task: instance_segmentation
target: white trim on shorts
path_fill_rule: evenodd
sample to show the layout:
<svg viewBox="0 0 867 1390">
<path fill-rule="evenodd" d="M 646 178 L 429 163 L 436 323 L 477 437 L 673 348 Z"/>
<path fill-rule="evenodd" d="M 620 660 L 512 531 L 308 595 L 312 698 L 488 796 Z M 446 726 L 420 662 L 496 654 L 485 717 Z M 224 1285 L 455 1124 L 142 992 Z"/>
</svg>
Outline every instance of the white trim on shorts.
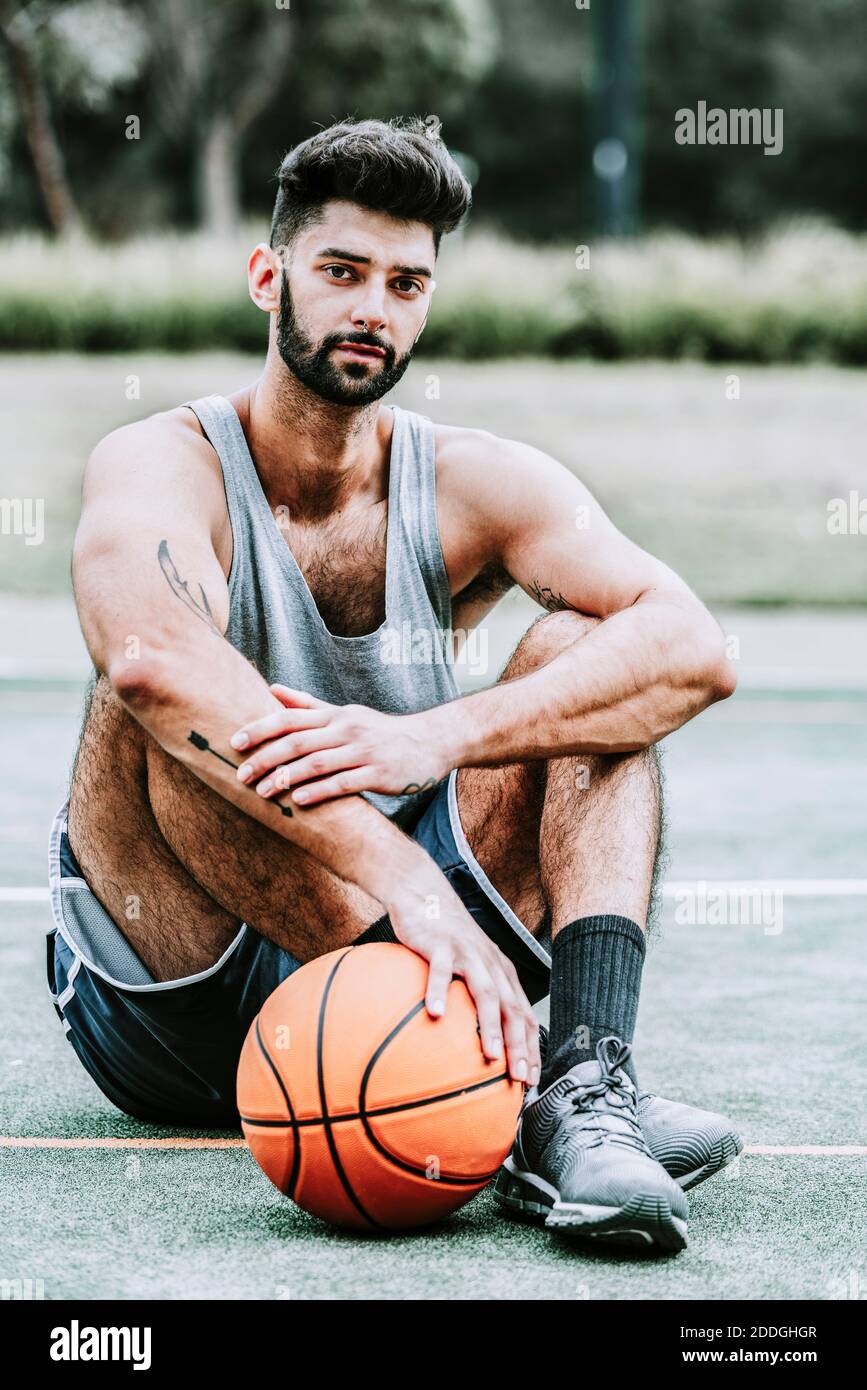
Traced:
<svg viewBox="0 0 867 1390">
<path fill-rule="evenodd" d="M 59 1008 L 63 1009 L 74 995 L 75 991 L 74 982 L 81 967 L 82 961 L 80 957 L 77 956 L 68 974 L 66 986 L 56 1000 Z"/>
<path fill-rule="evenodd" d="M 70 939 L 63 916 L 61 891 L 63 886 L 75 886 L 79 891 L 83 888 L 92 893 L 90 886 L 82 877 L 63 878 L 60 873 L 60 836 L 68 831 L 68 798 L 58 811 L 53 822 L 49 842 L 49 881 L 52 913 L 57 931 L 76 959 L 69 973 L 67 987 L 57 1001 L 60 1005 L 75 992 L 70 987 L 82 964 L 89 970 L 112 986 L 125 992 L 142 993 L 162 991 L 180 988 L 207 979 L 220 970 L 239 945 L 248 928 L 246 923 L 242 923 L 239 932 L 215 964 L 200 972 L 174 980 L 141 984 L 130 984 L 113 978 L 97 963 L 87 958 L 79 946 Z"/>
<path fill-rule="evenodd" d="M 496 889 L 474 856 L 461 825 L 456 792 L 457 769 L 452 769 L 448 782 L 448 805 L 450 824 L 457 848 L 476 882 L 516 934 L 549 970 L 552 963 L 550 954 L 544 949 Z"/>
</svg>

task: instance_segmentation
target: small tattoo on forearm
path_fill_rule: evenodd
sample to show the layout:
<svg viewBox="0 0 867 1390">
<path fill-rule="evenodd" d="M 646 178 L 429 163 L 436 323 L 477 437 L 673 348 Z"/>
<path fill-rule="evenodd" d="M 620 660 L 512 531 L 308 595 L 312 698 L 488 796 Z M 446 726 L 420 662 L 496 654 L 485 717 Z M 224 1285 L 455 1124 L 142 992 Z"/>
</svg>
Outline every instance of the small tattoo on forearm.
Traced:
<svg viewBox="0 0 867 1390">
<path fill-rule="evenodd" d="M 200 601 L 196 599 L 190 591 L 188 581 L 181 578 L 168 550 L 167 541 L 162 539 L 158 548 L 158 562 L 171 590 L 187 608 L 204 622 L 218 636 L 225 637 L 215 620 L 203 587 L 199 582 Z"/>
<path fill-rule="evenodd" d="M 236 768 L 240 766 L 211 746 L 207 738 L 196 731 L 191 731 L 187 739 L 199 750 L 208 752 L 213 756 L 231 767 Z M 293 812 L 290 806 L 282 804 L 278 801 L 271 799 L 271 803 L 277 808 L 284 817 L 293 817 Z"/>
<path fill-rule="evenodd" d="M 402 795 L 414 794 L 426 791 L 434 787 L 438 784 L 438 779 L 432 777 L 420 784 L 411 782 L 397 794 Z"/>
<path fill-rule="evenodd" d="M 531 595 L 541 606 L 552 612 L 566 610 L 573 610 L 573 606 L 566 600 L 562 594 L 555 594 L 551 588 L 546 586 L 540 586 L 537 581 L 531 581 L 528 587 Z"/>
</svg>

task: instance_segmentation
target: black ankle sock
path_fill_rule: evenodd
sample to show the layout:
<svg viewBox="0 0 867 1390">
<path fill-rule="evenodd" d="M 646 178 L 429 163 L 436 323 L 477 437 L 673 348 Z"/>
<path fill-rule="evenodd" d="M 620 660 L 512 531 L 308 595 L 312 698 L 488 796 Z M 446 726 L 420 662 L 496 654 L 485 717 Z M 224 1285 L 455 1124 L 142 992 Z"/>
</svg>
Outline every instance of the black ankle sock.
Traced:
<svg viewBox="0 0 867 1390">
<path fill-rule="evenodd" d="M 581 918 L 565 926 L 553 939 L 550 1000 L 550 1023 L 547 1058 L 539 1084 L 541 1090 L 578 1063 L 595 1059 L 598 1041 L 612 1034 L 631 1044 L 638 1010 L 640 982 L 645 950 L 644 933 L 634 921 L 623 916 L 606 914 Z M 637 1079 L 631 1057 L 624 1067 L 637 1090 Z"/>
<path fill-rule="evenodd" d="M 378 919 L 354 940 L 351 944 L 355 946 L 375 942 L 398 942 L 387 913 Z"/>
</svg>

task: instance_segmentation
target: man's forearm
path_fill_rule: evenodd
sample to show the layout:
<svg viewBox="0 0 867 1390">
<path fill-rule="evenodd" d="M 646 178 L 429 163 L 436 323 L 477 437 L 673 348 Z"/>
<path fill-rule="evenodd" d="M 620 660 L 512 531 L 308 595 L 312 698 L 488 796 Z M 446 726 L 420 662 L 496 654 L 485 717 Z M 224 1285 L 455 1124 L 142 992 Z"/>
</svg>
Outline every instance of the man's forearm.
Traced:
<svg viewBox="0 0 867 1390">
<path fill-rule="evenodd" d="M 733 669 L 725 657 L 723 636 L 712 620 L 701 620 L 687 607 L 650 598 L 609 617 L 537 670 L 429 711 L 434 737 L 445 746 L 450 766 L 479 766 L 584 753 L 618 753 L 648 747 L 735 689 Z"/>
<path fill-rule="evenodd" d="M 164 653 L 148 664 L 120 659 L 112 664 L 109 677 L 120 699 L 160 745 L 233 805 L 311 854 L 344 879 L 357 884 L 387 909 L 392 898 L 405 893 L 410 884 L 417 892 L 434 891 L 440 886 L 440 872 L 425 851 L 359 795 L 304 809 L 288 805 L 288 793 L 268 800 L 237 779 L 236 770 L 241 758 L 229 744 L 230 735 L 245 721 L 281 707 L 258 672 L 230 645 L 217 642 L 206 633 L 189 650 Z"/>
</svg>

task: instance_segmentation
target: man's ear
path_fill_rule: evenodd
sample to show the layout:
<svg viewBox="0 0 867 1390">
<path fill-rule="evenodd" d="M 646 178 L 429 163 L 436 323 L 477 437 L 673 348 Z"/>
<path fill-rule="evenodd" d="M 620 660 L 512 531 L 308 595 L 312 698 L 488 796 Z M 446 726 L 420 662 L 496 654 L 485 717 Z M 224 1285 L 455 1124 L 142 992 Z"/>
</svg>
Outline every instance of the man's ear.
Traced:
<svg viewBox="0 0 867 1390">
<path fill-rule="evenodd" d="M 279 308 L 281 283 L 284 269 L 282 255 L 263 242 L 256 245 L 250 254 L 247 265 L 249 296 L 255 304 L 266 312 L 272 313 Z"/>
</svg>

